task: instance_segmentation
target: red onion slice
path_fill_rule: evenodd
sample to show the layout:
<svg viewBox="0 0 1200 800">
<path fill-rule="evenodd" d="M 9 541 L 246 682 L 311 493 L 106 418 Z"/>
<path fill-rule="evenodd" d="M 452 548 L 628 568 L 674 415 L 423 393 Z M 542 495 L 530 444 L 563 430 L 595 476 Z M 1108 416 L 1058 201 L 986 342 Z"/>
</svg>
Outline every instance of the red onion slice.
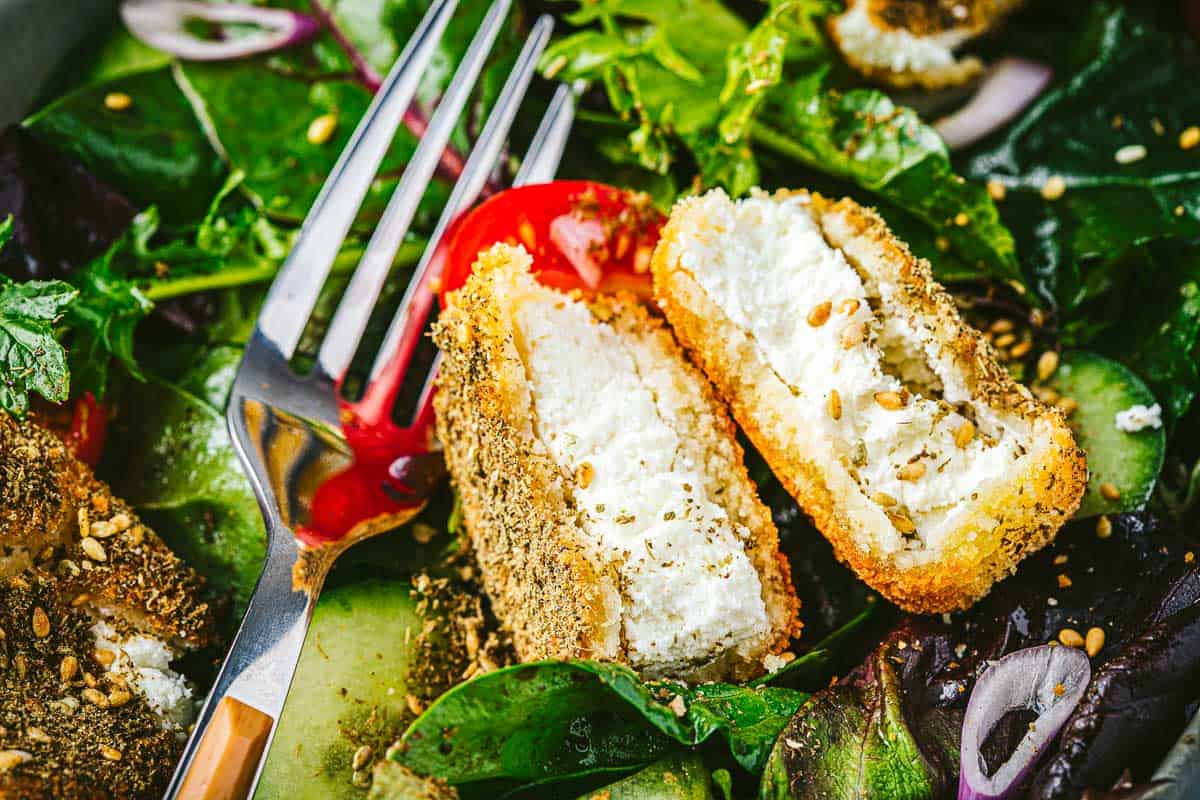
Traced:
<svg viewBox="0 0 1200 800">
<path fill-rule="evenodd" d="M 1089 658 L 1082 651 L 1062 646 L 1043 645 L 1017 651 L 993 663 L 980 678 L 972 692 L 965 715 L 962 731 L 958 800 L 996 800 L 1008 797 L 1018 789 L 1080 701 L 1090 681 L 1091 673 Z M 994 727 L 1009 711 L 1030 710 L 1039 715 L 1010 757 L 989 776 L 985 774 L 981 748 Z"/>
<path fill-rule="evenodd" d="M 608 259 L 602 253 L 606 246 L 607 238 L 604 227 L 597 219 L 581 219 L 571 214 L 564 214 L 551 221 L 549 228 L 549 237 L 565 258 L 575 269 L 586 286 L 595 290 L 599 285 L 603 276 L 603 271 L 600 263 Z"/>
<path fill-rule="evenodd" d="M 310 16 L 288 10 L 221 2 L 212 3 L 195 0 L 125 0 L 120 9 L 122 19 L 131 33 L 146 44 L 185 60 L 212 61 L 235 59 L 280 49 L 304 42 L 316 35 L 321 29 L 320 23 Z M 258 30 L 246 34 L 211 40 L 200 38 L 187 30 L 187 23 L 192 20 L 200 20 L 215 23 L 220 27 L 232 23 L 255 26 Z"/>
<path fill-rule="evenodd" d="M 938 120 L 934 126 L 951 150 L 961 149 L 975 143 L 1013 119 L 1037 97 L 1050 81 L 1053 71 L 1046 65 L 1010 56 L 996 63 L 971 99 L 957 111 Z"/>
</svg>

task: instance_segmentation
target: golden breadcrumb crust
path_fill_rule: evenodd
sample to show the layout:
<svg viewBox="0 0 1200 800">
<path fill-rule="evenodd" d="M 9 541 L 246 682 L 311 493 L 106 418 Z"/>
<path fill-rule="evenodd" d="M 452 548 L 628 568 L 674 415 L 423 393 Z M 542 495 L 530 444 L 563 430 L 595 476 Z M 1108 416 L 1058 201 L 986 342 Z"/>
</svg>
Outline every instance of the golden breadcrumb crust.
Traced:
<svg viewBox="0 0 1200 800">
<path fill-rule="evenodd" d="M 914 257 L 874 212 L 846 199 L 836 202 L 812 194 L 810 206 L 830 245 L 840 248 L 858 271 L 887 277 L 896 286 L 900 306 L 889 313 L 914 313 L 930 323 L 935 337 L 966 377 L 973 401 L 1018 416 L 1033 426 L 1035 445 L 1025 469 L 976 499 L 971 517 L 948 537 L 939 560 L 900 570 L 891 559 L 862 545 L 868 538 L 852 518 L 845 495 L 830 489 L 831 478 L 803 453 L 788 448 L 798 425 L 782 412 L 789 392 L 763 359 L 752 338 L 736 325 L 678 262 L 678 239 L 690 229 L 703 229 L 706 222 L 693 203 L 682 202 L 673 213 L 652 260 L 655 294 L 675 332 L 729 403 L 737 420 L 785 486 L 833 545 L 836 554 L 866 582 L 898 605 L 913 612 L 933 613 L 968 607 L 989 591 L 995 581 L 1011 573 L 1022 558 L 1048 544 L 1077 507 L 1087 482 L 1086 463 L 1060 411 L 1037 401 L 999 365 L 989 344 L 960 318 L 949 295 L 934 280 L 928 263 Z"/>
<path fill-rule="evenodd" d="M 133 509 L 96 478 L 90 467 L 73 457 L 54 434 L 29 420 L 21 421 L 0 413 L 0 546 L 10 553 L 24 550 L 40 561 L 45 555 L 55 559 L 60 588 L 72 600 L 87 595 L 80 603 L 113 611 L 125 623 L 173 644 L 189 648 L 202 647 L 212 641 L 214 622 L 208 605 L 201 600 L 203 580 L 140 521 Z M 24 560 L 11 557 L 0 576 L 18 574 Z"/>
<path fill-rule="evenodd" d="M 1025 0 L 955 0 L 951 3 L 926 0 L 849 0 L 842 15 L 830 15 L 826 20 L 826 28 L 836 47 L 850 66 L 868 79 L 899 89 L 916 88 L 933 91 L 964 85 L 982 74 L 985 65 L 975 56 L 960 57 L 948 64 L 923 70 L 898 70 L 865 61 L 860 54 L 847 47 L 842 39 L 837 22 L 859 4 L 865 3 L 872 23 L 882 31 L 903 29 L 916 37 L 934 36 L 955 29 L 968 30 L 971 37 L 978 36 L 1000 25 L 1008 14 Z"/>
<path fill-rule="evenodd" d="M 520 659 L 589 657 L 627 662 L 618 631 L 619 576 L 612 565 L 598 572 L 594 564 L 603 563 L 579 531 L 573 497 L 574 477 L 564 475 L 535 434 L 527 375 L 514 345 L 510 311 L 499 306 L 495 282 L 510 280 L 511 270 L 529 270 L 531 259 L 522 249 L 500 244 L 481 254 L 468 283 L 452 296 L 435 329 L 435 338 L 444 355 L 435 402 L 439 435 L 445 447 L 447 463 L 462 500 L 465 522 L 497 615 L 511 630 Z M 762 673 L 762 656 L 783 650 L 799 626 L 796 615 L 798 607 L 769 513 L 760 503 L 744 467 L 731 422 L 700 372 L 687 363 L 669 331 L 630 297 L 596 299 L 591 305 L 594 315 L 626 334 L 638 337 L 681 367 L 677 384 L 690 393 L 697 436 L 690 442 L 709 480 L 719 481 L 725 490 L 722 501 L 729 514 L 752 532 L 748 552 L 761 577 L 771 628 L 769 640 L 758 643 L 757 648 L 700 668 L 687 677 L 698 679 L 741 678 Z"/>
</svg>

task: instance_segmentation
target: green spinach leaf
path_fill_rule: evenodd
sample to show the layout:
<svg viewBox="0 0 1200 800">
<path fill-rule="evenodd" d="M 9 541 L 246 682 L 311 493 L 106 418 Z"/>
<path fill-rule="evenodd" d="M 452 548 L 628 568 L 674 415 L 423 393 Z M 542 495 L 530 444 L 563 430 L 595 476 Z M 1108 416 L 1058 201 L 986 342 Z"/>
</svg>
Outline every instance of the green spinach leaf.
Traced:
<svg viewBox="0 0 1200 800">
<path fill-rule="evenodd" d="M 809 696 L 805 693 L 777 687 L 745 687 L 714 683 L 691 687 L 668 682 L 644 684 L 629 667 L 585 661 L 527 663 L 489 673 L 459 686 L 439 698 L 405 733 L 397 760 L 420 773 L 437 775 L 455 784 L 501 779 L 523 782 L 543 781 L 603 769 L 629 768 L 648 763 L 675 745 L 696 746 L 720 731 L 737 761 L 752 772 L 760 770 L 781 728 Z"/>
<path fill-rule="evenodd" d="M 235 608 L 231 619 L 238 619 L 259 575 L 265 551 L 265 533 L 258 506 L 229 440 L 223 410 L 242 350 L 227 346 L 207 352 L 174 384 L 150 375 L 144 383 L 126 385 L 122 400 L 122 412 L 106 452 L 102 472 L 120 495 L 129 500 L 164 539 L 184 559 L 206 577 L 216 594 L 232 594 Z"/>
<path fill-rule="evenodd" d="M 1142 21 L 1126 6 L 1102 2 L 1093 8 L 1076 60 L 1084 66 L 1039 99 L 1021 119 L 965 159 L 965 175 L 980 181 L 996 180 L 1007 186 L 1007 196 L 1001 207 L 1004 219 L 1016 235 L 1030 284 L 1045 301 L 1070 312 L 1086 301 L 1112 288 L 1117 258 L 1131 248 L 1161 238 L 1191 239 L 1200 235 L 1200 163 L 1196 151 L 1180 148 L 1179 133 L 1200 119 L 1200 94 L 1193 89 L 1200 60 L 1196 45 L 1184 33 L 1168 34 Z M 1061 177 L 1067 190 L 1057 200 L 1047 201 L 1039 193 L 1053 175 Z M 1127 163 L 1116 162 L 1118 150 L 1144 147 L 1144 155 Z"/>
</svg>

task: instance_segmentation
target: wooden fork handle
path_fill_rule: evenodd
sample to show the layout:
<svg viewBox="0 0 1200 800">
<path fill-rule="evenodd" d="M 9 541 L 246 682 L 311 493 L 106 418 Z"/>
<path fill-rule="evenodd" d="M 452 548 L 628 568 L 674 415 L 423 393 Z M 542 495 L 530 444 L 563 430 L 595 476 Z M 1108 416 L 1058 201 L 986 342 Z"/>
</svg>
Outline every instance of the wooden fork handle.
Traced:
<svg viewBox="0 0 1200 800">
<path fill-rule="evenodd" d="M 182 800 L 244 800 L 247 796 L 274 722 L 270 716 L 230 696 L 221 700 L 207 729 L 204 734 L 177 796 Z"/>
</svg>

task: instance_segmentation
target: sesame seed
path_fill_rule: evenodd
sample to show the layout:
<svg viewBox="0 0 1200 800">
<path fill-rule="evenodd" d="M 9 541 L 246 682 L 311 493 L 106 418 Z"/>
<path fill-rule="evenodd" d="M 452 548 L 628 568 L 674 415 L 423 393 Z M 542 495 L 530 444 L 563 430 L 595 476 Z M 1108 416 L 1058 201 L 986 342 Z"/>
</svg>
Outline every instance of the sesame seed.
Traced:
<svg viewBox="0 0 1200 800">
<path fill-rule="evenodd" d="M 1085 640 L 1083 636 L 1077 631 L 1071 628 L 1064 628 L 1059 632 L 1058 639 L 1062 644 L 1068 647 L 1076 648 L 1084 646 Z"/>
<path fill-rule="evenodd" d="M 577 468 L 575 474 L 576 483 L 583 489 L 587 489 L 591 484 L 595 475 L 594 467 L 589 462 L 583 462 Z"/>
<path fill-rule="evenodd" d="M 996 202 L 1002 201 L 1006 198 L 1007 190 L 1005 184 L 997 180 L 993 179 L 988 181 L 986 185 L 989 196 Z"/>
<path fill-rule="evenodd" d="M 877 492 L 872 496 L 872 500 L 877 504 L 884 507 L 891 507 L 897 505 L 897 500 L 892 496 L 884 492 Z"/>
<path fill-rule="evenodd" d="M 1056 351 L 1051 350 L 1042 353 L 1037 362 L 1036 370 L 1038 379 L 1042 381 L 1048 380 L 1055 372 L 1059 365 L 1060 358 Z"/>
<path fill-rule="evenodd" d="M 969 216 L 964 212 L 959 212 L 954 218 L 954 224 L 959 227 L 966 227 L 970 222 Z"/>
<path fill-rule="evenodd" d="M 414 715 L 419 716 L 424 710 L 424 705 L 420 699 L 411 693 L 406 695 L 406 704 L 408 708 Z"/>
<path fill-rule="evenodd" d="M 824 301 L 813 308 L 809 313 L 807 317 L 808 324 L 813 327 L 819 327 L 825 324 L 829 320 L 832 309 L 832 301 Z"/>
<path fill-rule="evenodd" d="M 904 465 L 897 471 L 896 476 L 898 480 L 910 482 L 918 480 L 924 476 L 926 472 L 926 465 L 919 461 Z"/>
<path fill-rule="evenodd" d="M 87 593 L 80 593 L 73 598 L 70 603 L 71 606 L 76 608 L 86 603 L 90 600 L 90 595 Z"/>
<path fill-rule="evenodd" d="M 116 528 L 108 521 L 97 521 L 90 524 L 89 531 L 90 536 L 96 539 L 101 539 L 110 537 L 117 532 Z"/>
<path fill-rule="evenodd" d="M 1015 326 L 1012 320 L 1005 318 L 998 318 L 989 325 L 989 331 L 996 334 L 1001 334 L 1011 332 Z"/>
<path fill-rule="evenodd" d="M 93 658 L 104 667 L 109 667 L 115 659 L 115 652 L 111 650 L 99 648 L 96 648 L 93 653 Z"/>
<path fill-rule="evenodd" d="M 902 534 L 909 534 L 915 532 L 916 526 L 910 518 L 902 514 L 894 512 L 887 512 L 887 516 L 892 523 L 896 530 Z"/>
<path fill-rule="evenodd" d="M 1066 191 L 1066 186 L 1065 181 L 1061 175 L 1054 175 L 1049 177 L 1045 184 L 1041 187 L 1041 194 L 1043 198 L 1049 201 L 1054 201 L 1060 199 Z"/>
<path fill-rule="evenodd" d="M 96 689 L 90 687 L 83 689 L 82 696 L 85 701 L 100 708 L 108 708 L 108 700 L 106 696 Z"/>
<path fill-rule="evenodd" d="M 1100 483 L 1099 492 L 1103 498 L 1112 502 L 1115 502 L 1121 499 L 1121 491 L 1113 484 L 1108 482 Z"/>
<path fill-rule="evenodd" d="M 1185 150 L 1189 150 L 1200 144 L 1200 126 L 1190 126 L 1181 132 L 1179 139 L 1179 147 Z"/>
<path fill-rule="evenodd" d="M 1062 565 L 1067 563 L 1069 559 L 1068 555 L 1064 554 L 1059 554 L 1054 557 L 1053 562 L 1054 565 Z"/>
<path fill-rule="evenodd" d="M 107 554 L 105 549 L 101 543 L 95 538 L 89 536 L 82 539 L 80 544 L 85 554 L 94 561 L 104 562 L 107 558 Z"/>
<path fill-rule="evenodd" d="M 329 113 L 317 117 L 312 120 L 307 128 L 306 139 L 310 144 L 319 145 L 326 143 L 332 136 L 338 126 L 338 118 L 336 114 Z"/>
<path fill-rule="evenodd" d="M 48 616 L 44 609 L 40 606 L 34 608 L 32 616 L 32 628 L 34 635 L 38 638 L 45 638 L 50 632 L 50 624 Z"/>
<path fill-rule="evenodd" d="M 882 391 L 874 393 L 874 398 L 877 404 L 884 409 L 893 411 L 902 409 L 906 404 L 906 400 L 902 394 L 894 391 Z"/>
<path fill-rule="evenodd" d="M 104 100 L 104 104 L 107 109 L 118 112 L 127 110 L 132 106 L 133 102 L 131 96 L 126 93 L 120 92 L 110 92 L 105 95 Z"/>
<path fill-rule="evenodd" d="M 1135 144 L 1121 147 L 1114 153 L 1114 160 L 1119 164 L 1125 165 L 1137 162 L 1145 158 L 1147 154 L 1147 150 L 1144 146 Z"/>
<path fill-rule="evenodd" d="M 860 307 L 860 301 L 856 298 L 848 298 L 839 303 L 839 311 L 845 315 L 849 316 L 854 314 Z"/>
<path fill-rule="evenodd" d="M 1092 627 L 1087 631 L 1085 643 L 1085 649 L 1089 657 L 1095 657 L 1102 649 L 1105 643 L 1105 632 L 1102 628 L 1096 627 Z"/>
<path fill-rule="evenodd" d="M 968 446 L 975 437 L 976 428 L 973 422 L 967 420 L 955 430 L 954 440 L 957 447 L 964 448 Z"/>
<path fill-rule="evenodd" d="M 1016 336 L 1012 333 L 1007 333 L 997 336 L 993 343 L 997 347 L 1002 348 L 1006 348 L 1015 343 L 1016 341 Z"/>
<path fill-rule="evenodd" d="M 1033 344 L 1032 340 L 1028 339 L 1025 339 L 1013 345 L 1009 352 L 1011 357 L 1015 359 L 1023 358 L 1026 355 L 1032 350 Z"/>
<path fill-rule="evenodd" d="M 1166 131 L 1165 127 L 1159 118 L 1156 116 L 1151 118 L 1150 124 L 1153 131 L 1157 136 L 1163 136 Z"/>
<path fill-rule="evenodd" d="M 1096 536 L 1100 539 L 1108 539 L 1112 534 L 1112 524 L 1107 515 L 1101 515 L 1097 520 L 1095 528 Z"/>
<path fill-rule="evenodd" d="M 865 330 L 862 322 L 854 322 L 845 327 L 841 335 L 841 343 L 844 349 L 850 349 L 862 343 L 865 337 Z"/>
<path fill-rule="evenodd" d="M 1187 551 L 1184 556 L 1184 560 L 1185 564 L 1191 564 L 1195 562 L 1196 558 L 1194 551 Z"/>
<path fill-rule="evenodd" d="M 119 707 L 124 705 L 131 701 L 133 696 L 127 689 L 121 688 L 114 688 L 109 694 L 107 699 L 111 707 Z"/>
<path fill-rule="evenodd" d="M 354 752 L 351 763 L 353 771 L 358 771 L 364 769 L 370 763 L 373 753 L 372 748 L 368 745 L 362 745 Z"/>
<path fill-rule="evenodd" d="M 1057 583 L 1060 588 L 1070 588 L 1073 584 L 1072 580 L 1065 574 L 1059 574 L 1057 577 Z"/>
<path fill-rule="evenodd" d="M 52 742 L 52 738 L 43 730 L 37 727 L 29 727 L 26 731 L 27 738 L 35 742 L 45 744 Z"/>
<path fill-rule="evenodd" d="M 1056 696 L 1060 697 L 1064 695 L 1066 690 L 1062 683 L 1058 683 L 1053 687 L 1053 691 Z"/>
<path fill-rule="evenodd" d="M 120 761 L 122 757 L 122 753 L 121 751 L 106 745 L 100 746 L 100 752 L 103 758 L 110 761 Z"/>
<path fill-rule="evenodd" d="M 60 661 L 60 677 L 63 683 L 71 681 L 78 672 L 78 659 L 72 655 L 67 655 Z"/>
<path fill-rule="evenodd" d="M 830 417 L 835 420 L 840 420 L 842 413 L 842 407 L 840 395 L 836 389 L 832 389 L 829 395 L 827 403 L 827 409 Z"/>
</svg>

